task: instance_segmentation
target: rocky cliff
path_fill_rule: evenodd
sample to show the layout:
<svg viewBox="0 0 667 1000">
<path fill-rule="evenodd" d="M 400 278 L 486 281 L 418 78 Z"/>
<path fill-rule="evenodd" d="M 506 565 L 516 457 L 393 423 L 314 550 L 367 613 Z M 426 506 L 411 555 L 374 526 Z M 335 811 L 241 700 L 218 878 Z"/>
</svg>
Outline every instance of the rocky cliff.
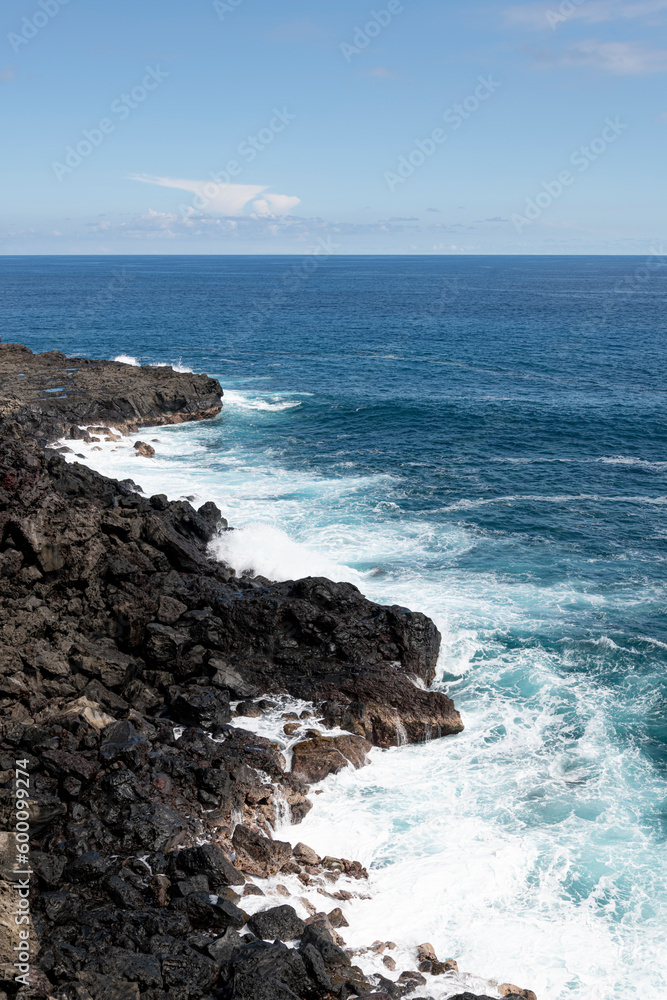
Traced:
<svg viewBox="0 0 667 1000">
<path fill-rule="evenodd" d="M 272 839 L 278 811 L 297 824 L 311 807 L 308 785 L 346 766 L 363 766 L 370 745 L 386 746 L 460 732 L 461 720 L 449 698 L 426 689 L 433 679 L 440 638 L 433 622 L 404 608 L 372 605 L 355 587 L 318 578 L 285 583 L 240 577 L 208 556 L 208 543 L 217 532 L 229 530 L 217 507 L 141 495 L 135 485 L 105 478 L 45 447 L 56 438 L 106 437 L 146 425 L 214 417 L 221 411 L 221 387 L 208 377 L 48 354 L 34 355 L 22 345 L 3 344 L 0 355 L 0 830 L 12 831 L 16 759 L 30 772 L 32 918 L 38 958 L 31 966 L 29 985 L 15 982 L 12 964 L 16 930 L 2 901 L 11 898 L 13 834 L 0 838 L 0 987 L 10 996 L 87 1000 L 198 998 L 277 1000 L 363 996 L 379 985 L 389 997 L 412 995 L 427 983 L 426 975 L 449 973 L 445 963 L 370 982 L 344 945 L 336 900 L 348 899 L 367 876 L 357 861 L 319 857 L 309 848 Z M 296 875 L 303 885 L 319 886 L 331 909 L 301 919 L 289 903 L 249 916 L 243 900 L 263 894 L 258 880 L 281 873 Z M 285 718 L 285 731 L 294 745 L 289 768 L 284 745 L 243 729 L 238 720 L 276 710 L 275 698 L 287 694 L 312 702 L 313 708 Z"/>
</svg>

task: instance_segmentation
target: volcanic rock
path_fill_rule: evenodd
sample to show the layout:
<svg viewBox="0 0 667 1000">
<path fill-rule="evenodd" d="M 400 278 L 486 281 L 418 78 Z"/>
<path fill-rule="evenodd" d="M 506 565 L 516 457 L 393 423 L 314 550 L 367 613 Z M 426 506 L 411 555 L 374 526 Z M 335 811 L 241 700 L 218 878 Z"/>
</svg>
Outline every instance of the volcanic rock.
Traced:
<svg viewBox="0 0 667 1000">
<path fill-rule="evenodd" d="M 236 864 L 241 871 L 247 874 L 263 877 L 267 877 L 277 874 L 290 859 L 292 853 L 292 849 L 289 843 L 271 840 L 239 824 L 235 830 L 232 838 L 232 842 L 236 851 Z"/>
<path fill-rule="evenodd" d="M 366 756 L 372 745 L 365 739 L 358 736 L 346 736 L 326 737 L 317 735 L 296 743 L 293 748 L 292 774 L 301 779 L 310 783 L 319 781 L 331 774 L 336 774 L 351 763 L 357 770 L 367 762 Z"/>
<path fill-rule="evenodd" d="M 248 922 L 249 929 L 259 938 L 269 941 L 279 940 L 284 942 L 294 940 L 301 937 L 305 929 L 306 923 L 298 917 L 293 907 L 286 904 L 256 913 Z"/>
</svg>

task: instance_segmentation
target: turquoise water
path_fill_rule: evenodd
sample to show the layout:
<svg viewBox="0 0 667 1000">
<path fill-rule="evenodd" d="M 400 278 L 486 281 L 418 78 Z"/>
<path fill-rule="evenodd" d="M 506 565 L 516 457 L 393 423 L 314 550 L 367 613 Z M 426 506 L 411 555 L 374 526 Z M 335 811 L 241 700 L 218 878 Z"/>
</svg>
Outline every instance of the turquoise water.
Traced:
<svg viewBox="0 0 667 1000">
<path fill-rule="evenodd" d="M 355 939 L 429 940 L 471 972 L 532 987 L 543 1000 L 630 1000 L 667 994 L 664 929 L 667 924 L 667 769 L 665 580 L 667 480 L 666 388 L 667 268 L 660 266 L 639 280 L 637 258 L 475 258 L 321 258 L 305 267 L 299 258 L 2 258 L 2 339 L 19 339 L 35 349 L 179 365 L 220 377 L 227 396 L 223 415 L 212 423 L 156 430 L 156 461 L 134 458 L 130 446 L 86 456 L 104 470 L 130 473 L 148 491 L 215 499 L 239 531 L 219 543 L 219 553 L 238 567 L 281 579 L 312 573 L 352 580 L 374 600 L 407 605 L 432 615 L 444 635 L 437 684 L 453 696 L 468 728 L 461 737 L 376 754 L 372 767 L 336 778 L 304 824 L 303 838 L 368 861 L 374 874 L 374 898 L 360 905 L 349 934 Z"/>
</svg>

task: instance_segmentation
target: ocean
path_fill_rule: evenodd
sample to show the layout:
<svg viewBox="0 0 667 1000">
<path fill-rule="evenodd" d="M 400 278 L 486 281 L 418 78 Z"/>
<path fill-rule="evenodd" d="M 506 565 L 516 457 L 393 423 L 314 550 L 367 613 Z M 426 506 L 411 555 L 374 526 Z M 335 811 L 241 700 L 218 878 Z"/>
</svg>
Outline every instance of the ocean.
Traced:
<svg viewBox="0 0 667 1000">
<path fill-rule="evenodd" d="M 461 736 L 373 753 L 371 766 L 327 779 L 305 822 L 287 833 L 322 852 L 359 859 L 370 867 L 369 899 L 350 904 L 345 939 L 354 947 L 392 938 L 407 957 L 424 940 L 475 976 L 532 988 L 541 1000 L 636 1000 L 667 995 L 667 716 L 666 540 L 667 536 L 667 269 L 660 258 L 611 257 L 319 257 L 2 257 L 1 336 L 43 350 L 145 364 L 169 364 L 219 377 L 225 391 L 223 414 L 213 421 L 144 431 L 135 437 L 155 442 L 156 459 L 137 458 L 129 440 L 99 452 L 84 446 L 85 460 L 107 474 L 133 478 L 147 492 L 214 500 L 237 529 L 217 542 L 218 555 L 236 567 L 280 580 L 315 574 L 353 582 L 376 602 L 400 604 L 430 614 L 444 635 L 436 686 L 452 695 L 467 727 Z M 435 997 L 452 995 L 444 982 Z"/>
</svg>

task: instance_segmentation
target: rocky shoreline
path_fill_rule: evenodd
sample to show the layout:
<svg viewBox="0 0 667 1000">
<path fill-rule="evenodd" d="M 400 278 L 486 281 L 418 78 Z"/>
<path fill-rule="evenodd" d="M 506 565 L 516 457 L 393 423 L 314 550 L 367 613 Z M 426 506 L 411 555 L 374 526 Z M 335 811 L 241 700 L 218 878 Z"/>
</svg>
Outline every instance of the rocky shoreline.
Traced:
<svg viewBox="0 0 667 1000">
<path fill-rule="evenodd" d="M 190 1000 L 327 1000 L 351 997 L 427 999 L 435 979 L 457 973 L 454 960 L 439 960 L 430 945 L 422 945 L 411 969 L 397 970 L 391 941 L 368 944 L 374 956 L 381 955 L 386 975 L 365 975 L 363 955 L 345 948 L 343 902 L 362 894 L 367 875 L 358 861 L 318 856 L 309 846 L 273 839 L 279 818 L 298 824 L 312 807 L 310 785 L 346 767 L 363 767 L 370 746 L 387 747 L 458 733 L 464 726 L 450 698 L 431 690 L 441 636 L 429 618 L 402 608 L 375 606 L 353 586 L 317 578 L 281 583 L 239 576 L 209 556 L 209 541 L 229 528 L 215 505 L 144 497 L 133 481 L 117 482 L 70 461 L 49 445 L 57 439 L 96 441 L 147 426 L 214 418 L 222 408 L 222 388 L 207 376 L 67 357 L 59 352 L 35 355 L 21 345 L 0 343 L 0 831 L 0 1000 L 13 996 L 73 1000 Z M 14 914 L 18 872 L 15 821 L 18 766 L 30 775 L 30 899 L 33 959 L 25 982 L 16 981 L 15 951 L 23 946 Z M 242 722 L 276 709 L 286 695 L 313 706 L 283 715 L 285 742 L 260 737 Z M 321 910 L 299 898 L 300 917 L 283 885 L 284 904 L 263 897 L 262 879 L 292 876 L 321 895 Z M 535 994 L 504 984 L 498 994 L 532 1000 Z M 485 1000 L 461 992 L 457 1000 Z"/>
</svg>

